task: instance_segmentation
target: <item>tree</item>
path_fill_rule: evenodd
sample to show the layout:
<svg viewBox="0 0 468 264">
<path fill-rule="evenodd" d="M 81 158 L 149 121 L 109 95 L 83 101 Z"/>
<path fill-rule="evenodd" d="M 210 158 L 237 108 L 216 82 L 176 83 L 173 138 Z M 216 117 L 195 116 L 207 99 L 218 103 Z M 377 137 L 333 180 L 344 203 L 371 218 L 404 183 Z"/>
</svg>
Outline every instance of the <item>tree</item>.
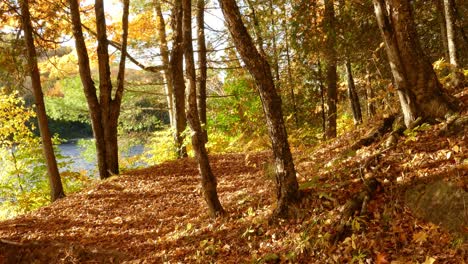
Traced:
<svg viewBox="0 0 468 264">
<path fill-rule="evenodd" d="M 398 94 L 406 126 L 410 127 L 415 120 L 420 117 L 424 119 L 439 118 L 443 117 L 456 108 L 449 97 L 444 93 L 431 64 L 426 57 L 421 48 L 418 41 L 410 3 L 406 0 L 373 0 L 376 17 L 385 45 L 387 55 Z"/>
<path fill-rule="evenodd" d="M 326 49 L 325 53 L 326 69 L 327 100 L 328 112 L 327 110 L 325 137 L 328 139 L 336 137 L 337 103 L 337 74 L 336 70 L 337 66 L 337 58 L 335 46 L 336 46 L 335 18 L 334 5 L 334 0 L 325 0 L 324 2 L 325 6 L 324 23 L 326 35 Z"/>
<path fill-rule="evenodd" d="M 172 12 L 173 43 L 170 58 L 170 71 L 172 75 L 172 85 L 174 90 L 175 132 L 174 136 L 176 141 L 177 155 L 179 158 L 183 157 L 187 157 L 187 152 L 183 142 L 184 140 L 182 134 L 187 125 L 185 110 L 185 83 L 183 75 L 183 55 L 184 53 L 182 28 L 183 16 L 182 0 L 176 0 Z"/>
<path fill-rule="evenodd" d="M 273 215 L 280 217 L 287 217 L 289 211 L 289 207 L 299 199 L 299 192 L 295 169 L 287 138 L 287 134 L 283 118 L 281 100 L 276 91 L 270 67 L 266 59 L 257 49 L 252 39 L 242 21 L 240 12 L 235 0 L 220 0 L 221 9 L 226 20 L 227 26 L 232 36 L 236 48 L 249 71 L 255 80 L 262 103 L 264 113 L 266 117 L 268 130 L 272 145 L 275 161 L 277 194 L 278 204 Z"/>
<path fill-rule="evenodd" d="M 450 62 L 453 66 L 458 67 L 458 60 L 456 40 L 456 33 L 454 9 L 454 0 L 443 0 L 444 4 L 444 8 L 445 20 L 447 39 L 446 39 L 448 43 L 448 50 Z"/>
<path fill-rule="evenodd" d="M 79 3 L 74 0 L 69 0 L 70 10 L 73 32 L 78 59 L 81 80 L 88 104 L 95 141 L 96 145 L 98 165 L 100 178 L 103 179 L 115 174 L 119 174 L 118 157 L 117 126 L 123 94 L 126 53 L 128 28 L 129 0 L 124 0 L 122 23 L 123 32 L 122 37 L 121 54 L 117 79 L 117 86 L 114 97 L 110 73 L 108 46 L 108 42 L 106 31 L 106 23 L 104 11 L 104 4 L 102 0 L 96 0 L 95 5 L 95 9 L 98 47 L 97 46 L 99 73 L 99 99 L 97 94 L 97 90 L 91 75 L 90 64 L 88 53 L 83 35 L 79 7 Z"/>
<path fill-rule="evenodd" d="M 348 96 L 349 98 L 355 124 L 359 124 L 362 123 L 362 117 L 361 108 L 358 95 L 356 89 L 354 81 L 352 74 L 352 68 L 349 59 L 345 61 L 345 65 L 347 78 Z"/>
<path fill-rule="evenodd" d="M 166 24 L 162 13 L 161 4 L 159 0 L 154 0 L 154 4 L 157 18 L 156 23 L 156 28 L 157 26 L 159 44 L 162 62 L 163 64 L 163 68 L 167 98 L 169 111 L 170 121 L 171 126 L 173 127 L 175 126 L 174 115 L 174 102 L 172 76 L 170 72 L 169 58 L 169 54 L 167 41 L 166 36 Z"/>
<path fill-rule="evenodd" d="M 183 39 L 186 69 L 186 73 L 189 85 L 188 104 L 188 108 L 186 113 L 188 121 L 192 131 L 192 144 L 199 167 L 204 197 L 209 208 L 210 214 L 214 217 L 224 214 L 224 210 L 218 198 L 217 191 L 217 184 L 216 179 L 210 167 L 208 156 L 205 146 L 205 137 L 200 121 L 197 105 L 196 76 L 192 42 L 191 7 L 191 0 L 183 0 L 182 6 L 183 8 L 183 30 L 184 34 Z"/>
<path fill-rule="evenodd" d="M 206 103 L 207 93 L 206 94 L 207 71 L 207 51 L 205 37 L 205 25 L 204 18 L 205 4 L 205 0 L 197 0 L 197 13 L 196 17 L 197 25 L 197 31 L 198 61 L 199 74 L 198 81 L 199 94 L 198 97 L 198 110 L 200 118 L 200 122 L 205 126 L 202 126 L 203 132 L 204 141 L 207 142 L 208 141 L 208 137 L 206 125 L 207 125 Z"/>
<path fill-rule="evenodd" d="M 50 187 L 51 191 L 51 200 L 53 201 L 65 197 L 55 155 L 51 138 L 51 134 L 49 130 L 40 77 L 37 60 L 36 50 L 34 42 L 33 30 L 29 8 L 29 4 L 27 0 L 22 0 L 20 2 L 21 10 L 22 24 L 26 44 L 27 58 L 29 70 L 31 77 L 34 96 L 36 105 L 36 109 L 40 133 L 41 135 L 43 152 L 46 161 Z"/>
</svg>

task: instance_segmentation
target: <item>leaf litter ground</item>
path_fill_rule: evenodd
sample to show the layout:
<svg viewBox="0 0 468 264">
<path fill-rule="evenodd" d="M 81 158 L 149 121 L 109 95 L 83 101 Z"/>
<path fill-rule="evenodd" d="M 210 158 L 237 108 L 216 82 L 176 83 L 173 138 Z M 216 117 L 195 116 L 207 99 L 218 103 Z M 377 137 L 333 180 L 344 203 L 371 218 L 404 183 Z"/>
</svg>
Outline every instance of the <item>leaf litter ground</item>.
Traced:
<svg viewBox="0 0 468 264">
<path fill-rule="evenodd" d="M 294 148 L 295 161 L 304 198 L 294 211 L 296 218 L 271 224 L 268 220 L 275 203 L 274 180 L 271 168 L 271 152 L 211 155 L 211 163 L 217 179 L 220 199 L 228 214 L 227 218 L 210 219 L 202 197 L 197 166 L 193 159 L 185 159 L 168 162 L 153 167 L 129 172 L 98 183 L 42 209 L 0 223 L 0 263 L 267 263 L 426 263 L 467 263 L 468 245 L 460 237 L 433 223 L 422 220 L 414 215 L 404 202 L 405 191 L 412 186 L 437 180 L 449 180 L 466 192 L 468 154 L 466 133 L 456 136 L 438 136 L 442 125 L 437 125 L 407 137 L 402 137 L 396 146 L 385 149 L 381 144 L 384 139 L 357 151 L 349 150 L 355 140 L 363 135 L 365 128 L 348 133 L 336 140 L 313 147 Z M 344 204 L 363 188 L 362 178 L 375 177 L 383 184 L 383 190 L 369 202 L 366 213 L 350 220 L 350 232 L 338 243 L 330 243 L 330 236 L 334 233 Z"/>
</svg>

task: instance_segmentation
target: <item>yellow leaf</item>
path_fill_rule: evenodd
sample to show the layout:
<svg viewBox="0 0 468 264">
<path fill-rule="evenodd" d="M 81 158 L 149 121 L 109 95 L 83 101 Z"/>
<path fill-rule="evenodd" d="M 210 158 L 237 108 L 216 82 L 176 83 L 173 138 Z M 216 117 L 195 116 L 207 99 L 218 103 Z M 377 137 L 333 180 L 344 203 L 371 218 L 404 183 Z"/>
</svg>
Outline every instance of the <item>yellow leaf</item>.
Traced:
<svg viewBox="0 0 468 264">
<path fill-rule="evenodd" d="M 434 263 L 436 259 L 431 257 L 426 256 L 425 262 L 422 264 L 433 264 Z"/>
<path fill-rule="evenodd" d="M 456 145 L 452 147 L 452 149 L 455 153 L 459 153 L 460 151 L 460 147 L 457 145 Z"/>
<path fill-rule="evenodd" d="M 449 150 L 446 154 L 446 156 L 447 160 L 451 158 L 452 156 L 452 152 L 450 151 Z"/>
<path fill-rule="evenodd" d="M 422 243 L 426 241 L 427 239 L 427 233 L 423 231 L 420 231 L 420 232 L 413 234 L 413 241 L 418 243 Z"/>
</svg>

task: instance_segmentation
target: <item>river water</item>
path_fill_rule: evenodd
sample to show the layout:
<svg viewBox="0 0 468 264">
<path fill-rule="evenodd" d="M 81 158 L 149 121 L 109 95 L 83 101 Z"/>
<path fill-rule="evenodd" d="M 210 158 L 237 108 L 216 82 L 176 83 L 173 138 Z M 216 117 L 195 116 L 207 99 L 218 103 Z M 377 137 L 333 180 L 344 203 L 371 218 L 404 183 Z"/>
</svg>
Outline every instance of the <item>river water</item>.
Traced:
<svg viewBox="0 0 468 264">
<path fill-rule="evenodd" d="M 65 161 L 70 162 L 69 169 L 73 171 L 79 171 L 86 170 L 88 175 L 93 175 L 96 170 L 97 172 L 97 164 L 96 159 L 89 161 L 85 159 L 82 155 L 84 149 L 77 144 L 76 141 L 69 141 L 71 142 L 64 143 L 59 145 L 59 150 L 60 148 L 61 155 L 66 157 Z M 137 155 L 142 154 L 144 150 L 144 145 L 134 145 L 129 148 L 129 150 L 124 153 L 120 152 L 120 157 L 133 157 Z M 139 162 L 135 166 L 141 166 L 146 164 Z M 65 168 L 61 168 L 62 170 Z"/>
</svg>

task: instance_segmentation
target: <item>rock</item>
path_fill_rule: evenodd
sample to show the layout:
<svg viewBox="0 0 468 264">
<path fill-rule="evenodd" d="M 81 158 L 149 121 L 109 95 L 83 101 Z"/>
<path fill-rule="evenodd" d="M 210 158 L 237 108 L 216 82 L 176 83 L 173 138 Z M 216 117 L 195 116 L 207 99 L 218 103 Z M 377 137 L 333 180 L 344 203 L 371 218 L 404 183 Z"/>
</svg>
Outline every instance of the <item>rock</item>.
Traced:
<svg viewBox="0 0 468 264">
<path fill-rule="evenodd" d="M 455 186 L 451 183 L 442 181 L 438 181 L 428 184 L 420 184 L 406 191 L 405 196 L 405 203 L 413 212 L 417 216 L 425 220 L 441 226 L 456 234 L 466 241 L 468 240 L 468 233 L 464 230 L 468 225 L 468 209 L 466 204 L 468 201 L 468 193 L 461 188 Z"/>
</svg>

